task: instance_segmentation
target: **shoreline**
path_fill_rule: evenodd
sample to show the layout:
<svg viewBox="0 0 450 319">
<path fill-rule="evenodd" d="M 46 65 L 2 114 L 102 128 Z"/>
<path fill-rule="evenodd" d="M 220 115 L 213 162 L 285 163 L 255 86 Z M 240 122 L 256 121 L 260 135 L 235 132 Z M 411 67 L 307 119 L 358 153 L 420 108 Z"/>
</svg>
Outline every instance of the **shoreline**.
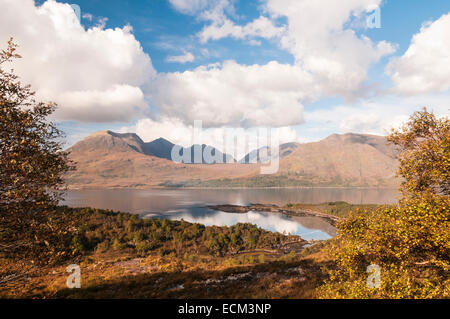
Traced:
<svg viewBox="0 0 450 319">
<path fill-rule="evenodd" d="M 257 211 L 275 213 L 279 213 L 287 216 L 304 217 L 317 217 L 321 218 L 325 220 L 335 228 L 337 223 L 341 218 L 337 216 L 332 215 L 323 213 L 308 209 L 294 210 L 287 209 L 273 204 L 251 204 L 246 206 L 225 204 L 223 205 L 210 205 L 206 206 L 207 208 L 228 213 L 237 213 L 244 214 L 250 211 Z"/>
<path fill-rule="evenodd" d="M 387 187 L 365 186 L 287 186 L 265 187 L 165 187 L 161 186 L 143 187 L 114 186 L 110 187 L 92 186 L 85 186 L 81 187 L 69 187 L 65 190 L 69 191 L 92 190 L 211 190 L 222 190 L 237 189 L 235 190 L 243 189 L 247 190 L 268 189 L 349 189 L 374 190 L 378 189 L 383 190 L 393 190 L 397 191 L 398 188 L 391 186 Z"/>
</svg>

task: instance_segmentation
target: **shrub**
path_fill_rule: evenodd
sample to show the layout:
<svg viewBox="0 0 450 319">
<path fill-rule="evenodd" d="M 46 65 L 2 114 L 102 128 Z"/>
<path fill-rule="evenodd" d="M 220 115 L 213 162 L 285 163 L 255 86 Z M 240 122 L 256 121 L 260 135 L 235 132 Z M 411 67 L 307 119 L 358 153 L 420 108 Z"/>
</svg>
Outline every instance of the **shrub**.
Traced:
<svg viewBox="0 0 450 319">
<path fill-rule="evenodd" d="M 96 251 L 102 253 L 108 251 L 110 247 L 109 241 L 107 240 L 100 242 L 96 247 Z"/>
<path fill-rule="evenodd" d="M 448 274 L 450 270 L 450 199 L 449 194 L 450 150 L 450 121 L 446 118 L 438 119 L 425 109 L 421 112 L 416 112 L 400 131 L 394 131 L 388 139 L 401 148 L 399 159 L 399 173 L 404 179 L 401 189 L 403 196 L 398 205 L 387 207 L 357 215 L 352 214 L 337 225 L 339 235 L 331 241 L 328 252 L 335 264 L 334 269 L 328 269 L 329 279 L 325 285 L 319 288 L 319 297 L 331 298 L 450 298 L 450 280 Z M 377 264 L 380 270 L 380 286 L 371 289 L 367 283 L 367 267 L 372 264 Z"/>
<path fill-rule="evenodd" d="M 151 251 L 155 248 L 155 245 L 150 242 L 146 241 L 144 241 L 136 244 L 136 249 L 138 253 L 142 254 L 146 254 Z"/>
</svg>

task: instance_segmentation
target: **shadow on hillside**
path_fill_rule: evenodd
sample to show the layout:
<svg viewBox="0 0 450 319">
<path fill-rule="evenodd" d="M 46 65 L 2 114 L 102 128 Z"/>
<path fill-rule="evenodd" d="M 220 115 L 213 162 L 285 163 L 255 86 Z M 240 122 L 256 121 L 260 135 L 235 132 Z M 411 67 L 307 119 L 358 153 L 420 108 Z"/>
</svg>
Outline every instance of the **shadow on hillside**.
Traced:
<svg viewBox="0 0 450 319">
<path fill-rule="evenodd" d="M 100 282 L 81 289 L 64 289 L 57 292 L 55 298 L 136 298 L 172 298 L 176 299 L 213 298 L 314 298 L 314 289 L 323 282 L 324 278 L 321 267 L 326 265 L 308 259 L 294 262 L 275 262 L 242 267 L 234 267 L 218 271 L 208 271 L 204 270 L 192 271 L 145 273 L 133 275 L 126 275 L 116 279 Z"/>
</svg>

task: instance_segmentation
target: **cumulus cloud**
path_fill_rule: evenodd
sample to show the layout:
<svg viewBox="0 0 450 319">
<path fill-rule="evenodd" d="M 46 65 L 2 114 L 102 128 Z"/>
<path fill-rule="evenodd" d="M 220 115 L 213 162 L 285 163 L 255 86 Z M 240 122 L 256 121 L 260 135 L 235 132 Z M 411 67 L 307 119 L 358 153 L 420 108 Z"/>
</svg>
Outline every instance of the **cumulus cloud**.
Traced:
<svg viewBox="0 0 450 319">
<path fill-rule="evenodd" d="M 406 94 L 413 94 L 431 92 L 441 92 L 450 90 L 450 13 L 433 22 L 424 24 L 419 33 L 413 36 L 410 46 L 404 55 L 398 58 L 392 59 L 387 68 L 387 72 L 391 75 L 394 85 L 394 91 Z"/>
<path fill-rule="evenodd" d="M 25 83 L 29 83 L 37 92 L 38 98 L 49 101 L 56 101 L 59 105 L 58 118 L 82 121 L 128 121 L 146 112 L 147 108 L 142 89 L 156 74 L 149 56 L 143 52 L 142 48 L 131 32 L 131 26 L 105 30 L 103 24 L 86 30 L 79 22 L 73 10 L 69 5 L 50 0 L 37 7 L 33 0 L 1 0 L 0 5 L 0 43 L 5 44 L 11 35 L 19 45 L 19 53 L 24 57 L 15 62 L 14 68 Z"/>
<path fill-rule="evenodd" d="M 216 40 L 227 37 L 232 37 L 236 39 L 242 39 L 254 37 L 259 37 L 268 39 L 281 36 L 285 30 L 284 26 L 279 27 L 275 26 L 271 20 L 261 15 L 260 17 L 249 23 L 244 26 L 235 25 L 230 19 L 225 19 L 222 24 L 212 24 L 204 28 L 198 35 L 202 44 L 210 40 Z"/>
<path fill-rule="evenodd" d="M 265 65 L 240 65 L 230 60 L 211 67 L 200 67 L 193 70 L 159 75 L 152 89 L 152 100 L 162 114 L 179 119 L 188 124 L 199 118 L 208 126 L 232 125 L 253 126 L 283 126 L 303 123 L 303 105 L 323 97 L 341 95 L 353 97 L 363 91 L 369 67 L 386 55 L 394 52 L 394 46 L 384 41 L 374 42 L 364 36 L 359 36 L 345 24 L 354 17 L 361 18 L 363 14 L 373 9 L 373 5 L 379 5 L 382 0 L 347 0 L 337 2 L 333 0 L 318 1 L 314 0 L 266 0 L 263 11 L 271 17 L 262 16 L 245 26 L 237 26 L 227 18 L 223 9 L 225 1 L 213 1 L 220 9 L 209 6 L 197 9 L 196 14 L 203 17 L 206 11 L 222 12 L 222 19 L 211 19 L 212 23 L 200 32 L 200 38 L 204 41 L 226 37 L 243 38 L 251 40 L 255 37 L 276 37 L 280 39 L 280 46 L 292 53 L 295 58 L 295 64 L 283 64 L 273 61 Z M 273 21 L 280 17 L 287 18 L 287 26 L 275 27 Z M 185 4 L 189 1 L 181 1 Z"/>
<path fill-rule="evenodd" d="M 309 74 L 305 72 L 299 67 L 273 61 L 265 65 L 253 65 L 249 66 L 241 65 L 233 61 L 225 61 L 224 63 L 208 66 L 202 66 L 195 69 L 183 72 L 160 74 L 151 89 L 151 98 L 161 114 L 182 120 L 185 124 L 191 124 L 196 120 L 202 120 L 205 126 L 239 125 L 244 126 L 284 126 L 302 123 L 303 101 L 315 99 L 316 87 Z"/>
<path fill-rule="evenodd" d="M 270 38 L 279 37 L 285 30 L 283 26 L 277 27 L 272 20 L 265 16 L 261 16 L 243 26 L 237 25 L 227 17 L 230 15 L 236 16 L 232 0 L 168 0 L 176 10 L 182 13 L 196 16 L 199 20 L 212 22 L 206 26 L 197 34 L 201 42 L 205 43 L 211 40 L 216 40 L 227 37 L 232 37 L 236 39 L 244 39 L 254 37 Z"/>
<path fill-rule="evenodd" d="M 128 85 L 115 85 L 104 90 L 92 90 L 74 91 L 76 90 L 67 91 L 54 95 L 55 100 L 60 101 L 63 106 L 54 113 L 59 118 L 84 121 L 108 122 L 121 121 L 129 121 L 141 114 L 145 114 L 148 106 L 144 100 L 144 95 L 140 88 Z"/>
<path fill-rule="evenodd" d="M 170 56 L 166 58 L 167 63 L 168 62 L 177 63 L 185 64 L 183 63 L 193 62 L 195 59 L 194 55 L 192 53 L 188 52 L 185 53 L 185 54 L 177 56 Z"/>
<path fill-rule="evenodd" d="M 373 6 L 380 5 L 381 0 L 346 0 L 342 1 L 328 0 L 321 1 L 311 0 L 267 0 L 266 9 L 273 17 L 286 17 L 288 21 L 287 31 L 281 40 L 281 46 L 293 54 L 297 63 L 302 65 L 307 71 L 312 72 L 328 94 L 336 94 L 351 95 L 358 91 L 367 77 L 367 71 L 372 64 L 377 62 L 384 56 L 394 52 L 395 48 L 392 44 L 382 41 L 375 43 L 365 36 L 358 36 L 355 31 L 347 27 L 346 23 L 353 17 L 358 17 L 373 9 Z"/>
<path fill-rule="evenodd" d="M 247 39 L 256 45 L 254 37 L 271 38 L 279 38 L 281 47 L 290 52 L 295 57 L 295 63 L 314 75 L 317 81 L 322 85 L 324 93 L 331 95 L 343 95 L 351 97 L 358 95 L 367 76 L 367 72 L 370 66 L 379 61 L 382 57 L 395 52 L 395 46 L 385 41 L 375 43 L 365 36 L 358 36 L 351 27 L 354 20 L 363 21 L 365 15 L 375 7 L 381 4 L 381 0 L 346 0 L 342 1 L 328 0 L 319 1 L 313 0 L 266 0 L 263 5 L 264 10 L 269 17 L 263 15 L 251 22 L 243 26 L 237 25 L 223 14 L 222 19 L 212 19 L 212 24 L 203 28 L 198 34 L 202 42 L 229 37 L 237 39 Z M 287 25 L 278 26 L 273 22 L 279 17 L 287 18 Z M 207 8 L 199 9 L 199 15 Z"/>
<path fill-rule="evenodd" d="M 205 127 L 240 126 L 244 127 L 273 126 L 281 128 L 302 123 L 305 104 L 323 97 L 357 94 L 367 77 L 367 70 L 382 57 L 394 51 L 394 46 L 386 42 L 373 42 L 369 38 L 357 35 L 347 24 L 353 17 L 360 17 L 374 5 L 379 5 L 382 0 L 323 0 L 267 0 L 264 4 L 264 15 L 242 26 L 232 23 L 233 9 L 231 0 L 170 0 L 173 7 L 180 12 L 197 16 L 199 20 L 211 22 L 201 32 L 204 41 L 227 37 L 246 40 L 258 45 L 257 38 L 277 38 L 281 47 L 291 52 L 295 59 L 295 64 L 284 64 L 274 61 L 261 65 L 241 65 L 233 61 L 227 61 L 182 72 L 156 74 L 150 59 L 133 35 L 131 26 L 105 30 L 106 20 L 87 30 L 80 24 L 70 6 L 50 0 L 37 8 L 33 0 L 1 0 L 0 5 L 0 42 L 5 43 L 12 35 L 21 46 L 20 53 L 25 57 L 14 66 L 25 82 L 30 83 L 42 99 L 59 102 L 58 118 L 82 121 L 128 121 L 142 116 L 148 109 L 146 98 L 150 99 L 161 117 L 159 121 L 150 119 L 139 120 L 136 129 L 140 135 L 151 137 L 167 136 L 178 143 L 176 136 L 191 136 L 186 132 L 195 120 L 202 120 Z M 365 118 L 351 111 L 344 113 L 348 120 L 337 124 L 341 130 L 359 129 L 355 123 L 360 122 L 376 131 L 379 124 L 375 111 Z M 187 51 L 184 55 L 168 57 L 167 62 L 190 63 L 196 58 Z M 274 22 L 280 17 L 286 18 L 287 24 L 279 27 Z M 290 137 L 291 131 L 287 129 L 283 134 Z M 204 49 L 203 56 L 209 56 L 208 50 Z"/>
</svg>

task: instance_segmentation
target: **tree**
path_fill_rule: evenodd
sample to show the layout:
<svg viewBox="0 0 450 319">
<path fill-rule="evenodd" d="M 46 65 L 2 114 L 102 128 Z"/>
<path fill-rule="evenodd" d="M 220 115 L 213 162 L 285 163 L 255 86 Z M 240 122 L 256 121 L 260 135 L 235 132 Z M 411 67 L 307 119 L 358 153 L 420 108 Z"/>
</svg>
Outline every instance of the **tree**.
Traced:
<svg viewBox="0 0 450 319">
<path fill-rule="evenodd" d="M 422 111 L 416 112 L 412 115 L 408 123 L 399 130 L 393 130 L 387 140 L 399 147 L 401 152 L 399 156 L 399 173 L 404 179 L 401 190 L 406 195 L 412 196 L 419 195 L 425 192 L 431 192 L 437 194 L 450 195 L 450 120 L 446 117 L 438 119 L 434 114 L 429 112 L 425 107 Z"/>
<path fill-rule="evenodd" d="M 329 254 L 335 265 L 334 269 L 329 270 L 329 281 L 319 289 L 319 296 L 327 298 L 450 298 L 450 292 L 450 230 L 449 161 L 449 122 L 447 117 L 439 119 L 425 110 L 415 113 L 401 131 L 394 131 L 388 138 L 402 149 L 399 158 L 399 173 L 405 180 L 401 187 L 404 196 L 397 205 L 386 206 L 375 211 L 351 215 L 337 224 L 338 234 L 329 244 Z M 380 266 L 380 287 L 372 288 L 367 285 L 367 267 L 372 264 Z"/>
<path fill-rule="evenodd" d="M 65 234 L 69 233 L 48 223 L 54 216 L 56 206 L 60 198 L 63 184 L 63 174 L 73 169 L 67 153 L 62 150 L 62 132 L 52 123 L 47 120 L 48 116 L 54 112 L 57 104 L 40 102 L 34 99 L 35 94 L 29 85 L 22 85 L 18 76 L 14 74 L 14 70 L 6 71 L 3 67 L 21 57 L 16 53 L 17 45 L 10 39 L 6 50 L 0 51 L 0 194 L 0 253 L 13 255 L 20 252 L 24 255 L 29 255 L 30 251 L 34 251 L 37 256 L 42 253 L 37 247 L 46 246 L 50 251 L 53 243 L 49 240 L 57 235 L 59 230 Z"/>
<path fill-rule="evenodd" d="M 5 63 L 10 62 L 15 58 L 21 58 L 16 52 L 16 46 L 11 39 L 8 43 L 8 48 L 0 53 L 0 165 L 1 169 L 0 176 L 0 207 L 9 210 L 19 205 L 21 209 L 34 210 L 57 204 L 60 195 L 58 191 L 63 183 L 62 175 L 70 169 L 67 152 L 63 152 L 61 142 L 62 132 L 56 128 L 54 124 L 45 119 L 53 113 L 56 107 L 54 103 L 37 102 L 34 98 L 34 94 L 29 86 L 23 86 L 16 75 L 1 68 Z"/>
</svg>

